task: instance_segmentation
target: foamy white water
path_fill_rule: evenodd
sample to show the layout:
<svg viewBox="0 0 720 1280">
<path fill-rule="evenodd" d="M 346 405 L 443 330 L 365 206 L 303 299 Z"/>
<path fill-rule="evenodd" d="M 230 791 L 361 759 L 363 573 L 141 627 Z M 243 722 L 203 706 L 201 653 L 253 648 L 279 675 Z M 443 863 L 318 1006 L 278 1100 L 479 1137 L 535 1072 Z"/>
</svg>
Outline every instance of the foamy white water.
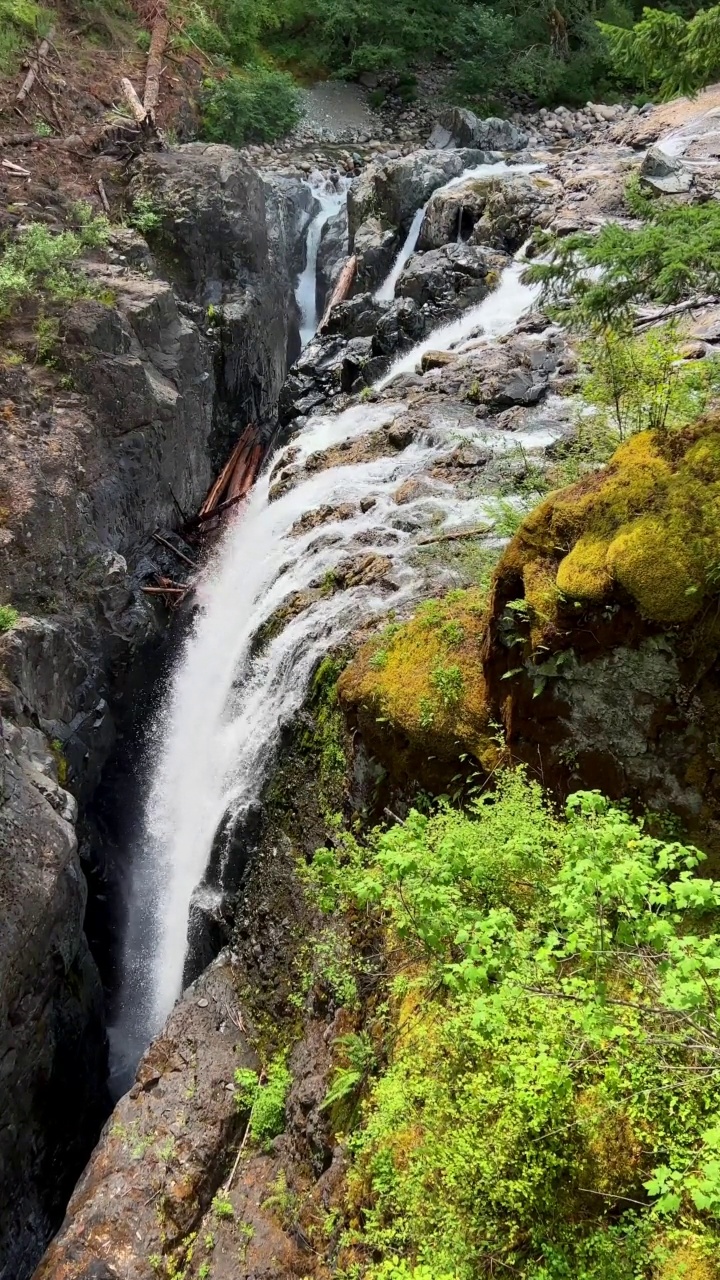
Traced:
<svg viewBox="0 0 720 1280">
<path fill-rule="evenodd" d="M 344 639 L 360 620 L 402 604 L 416 593 L 420 577 L 407 561 L 415 536 L 396 527 L 397 507 L 391 495 L 402 479 L 427 470 L 432 456 L 456 437 L 454 422 L 438 426 L 397 455 L 302 475 L 299 484 L 274 502 L 269 500 L 270 467 L 258 480 L 243 510 L 237 513 L 198 584 L 198 613 L 169 685 L 148 756 L 151 774 L 143 818 L 143 835 L 135 857 L 119 1014 L 110 1035 L 119 1085 L 125 1085 L 138 1057 L 161 1025 L 181 992 L 191 897 L 205 875 L 218 831 L 235 823 L 259 800 L 282 730 L 303 704 L 312 674 L 320 658 Z M 455 345 L 481 324 L 487 339 L 511 331 L 538 291 L 521 283 L 522 261 L 508 266 L 496 291 L 458 321 L 441 328 L 397 362 L 378 386 L 415 365 L 424 350 Z M 321 598 L 291 621 L 260 653 L 252 654 L 253 637 L 291 594 L 322 580 L 343 558 L 375 550 L 392 559 L 392 590 L 376 586 L 359 587 Z M 402 402 L 384 401 L 374 405 L 356 404 L 341 414 L 315 417 L 272 462 L 275 475 L 292 447 L 288 465 L 295 468 L 310 454 L 388 424 L 406 411 Z M 370 512 L 323 525 L 298 537 L 290 530 L 303 514 L 323 504 L 356 503 L 370 494 L 377 500 Z M 477 505 L 459 500 L 448 485 L 435 480 L 430 495 L 417 501 L 434 507 L 442 524 L 472 518 Z M 487 441 L 500 452 L 508 449 L 507 440 L 498 432 Z M 547 443 L 547 431 L 527 437 L 529 449 Z"/>
<path fill-rule="evenodd" d="M 319 321 L 317 309 L 317 264 L 323 229 L 331 217 L 338 213 L 346 201 L 348 183 L 346 179 L 339 179 L 337 190 L 329 181 L 321 179 L 317 182 L 309 185 L 320 205 L 319 210 L 308 225 L 306 244 L 306 266 L 296 285 L 295 294 L 301 316 L 300 335 L 302 346 L 306 345 L 315 334 Z"/>
<path fill-rule="evenodd" d="M 426 203 L 416 212 L 405 240 L 389 273 L 375 293 L 375 298 L 380 301 L 390 301 L 394 299 L 396 286 L 404 268 L 416 249 L 422 226 L 430 201 L 436 195 L 444 193 L 469 181 L 490 177 L 495 178 L 515 174 L 526 174 L 542 170 L 546 166 L 539 164 L 525 164 L 510 166 L 503 160 L 470 168 L 435 190 Z M 456 236 L 460 240 L 460 227 Z"/>
<path fill-rule="evenodd" d="M 509 334 L 524 313 L 529 310 L 540 293 L 540 286 L 524 283 L 522 278 L 526 265 L 522 249 L 515 261 L 504 271 L 497 288 L 480 303 L 464 312 L 458 319 L 436 329 L 429 336 L 396 360 L 377 385 L 380 390 L 388 385 L 401 374 L 412 372 L 425 352 L 439 350 L 448 351 L 458 346 L 478 330 L 487 342 Z"/>
</svg>

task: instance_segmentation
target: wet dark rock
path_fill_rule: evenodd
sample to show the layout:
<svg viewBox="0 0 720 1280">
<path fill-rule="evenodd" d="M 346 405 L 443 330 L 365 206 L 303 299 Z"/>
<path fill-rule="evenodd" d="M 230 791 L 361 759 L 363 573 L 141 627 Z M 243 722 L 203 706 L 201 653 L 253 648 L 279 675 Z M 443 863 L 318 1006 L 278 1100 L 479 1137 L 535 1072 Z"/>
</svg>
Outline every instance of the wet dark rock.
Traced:
<svg viewBox="0 0 720 1280">
<path fill-rule="evenodd" d="M 351 188 L 348 196 L 349 240 L 351 251 L 355 249 L 355 237 L 362 224 L 371 216 L 378 218 L 381 225 L 406 234 L 416 210 L 422 206 L 434 191 L 452 178 L 460 176 L 468 167 L 484 163 L 487 154 L 474 148 L 447 152 L 418 151 L 400 159 L 385 162 L 377 161 L 367 167 L 358 181 Z"/>
<path fill-rule="evenodd" d="M 365 219 L 355 232 L 353 250 L 357 258 L 357 287 L 363 290 L 371 290 L 377 287 L 390 271 L 399 247 L 399 236 L 394 227 L 385 225 L 377 215 L 371 215 Z"/>
<path fill-rule="evenodd" d="M 349 253 L 348 240 L 348 220 L 347 209 L 345 206 L 327 221 L 322 230 L 317 260 L 316 303 L 318 316 L 322 315 L 327 301 L 338 278 Z"/>
<path fill-rule="evenodd" d="M 500 272 L 506 264 L 506 260 L 493 251 L 480 246 L 449 244 L 440 249 L 413 255 L 399 278 L 397 289 L 399 296 L 410 298 L 419 306 L 428 306 L 435 313 L 449 314 L 475 305 L 483 299 L 497 282 Z"/>
</svg>

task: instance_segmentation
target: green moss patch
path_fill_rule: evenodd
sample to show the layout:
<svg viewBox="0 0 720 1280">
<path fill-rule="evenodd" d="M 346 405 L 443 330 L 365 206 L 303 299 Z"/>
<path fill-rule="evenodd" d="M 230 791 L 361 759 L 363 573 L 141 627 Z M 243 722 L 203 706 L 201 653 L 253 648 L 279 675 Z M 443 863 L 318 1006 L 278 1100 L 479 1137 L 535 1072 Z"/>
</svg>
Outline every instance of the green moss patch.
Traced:
<svg viewBox="0 0 720 1280">
<path fill-rule="evenodd" d="M 678 624 L 691 620 L 720 586 L 720 422 L 714 417 L 672 436 L 647 431 L 632 437 L 617 450 L 606 470 L 547 498 L 525 521 L 501 563 L 501 572 L 521 571 L 527 587 L 539 560 L 555 565 L 558 597 L 596 605 L 611 600 L 618 588 L 634 601 L 643 618 L 659 623 Z"/>
<path fill-rule="evenodd" d="M 403 735 L 414 747 L 425 748 L 437 755 L 469 752 L 490 769 L 496 761 L 498 751 L 490 736 L 480 652 L 486 617 L 485 593 L 477 589 L 451 591 L 443 600 L 426 601 L 408 622 L 390 625 L 361 649 L 339 680 L 338 693 L 345 706 L 360 707 L 382 727 L 386 725 Z"/>
</svg>

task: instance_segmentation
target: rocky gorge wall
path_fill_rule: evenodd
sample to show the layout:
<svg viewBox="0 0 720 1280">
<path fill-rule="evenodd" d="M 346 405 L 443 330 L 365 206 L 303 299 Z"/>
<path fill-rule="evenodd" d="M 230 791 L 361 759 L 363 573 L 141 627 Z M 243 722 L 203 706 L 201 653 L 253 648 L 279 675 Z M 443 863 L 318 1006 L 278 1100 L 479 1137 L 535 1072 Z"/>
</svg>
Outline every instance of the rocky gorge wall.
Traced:
<svg viewBox="0 0 720 1280">
<path fill-rule="evenodd" d="M 230 445 L 249 421 L 269 438 L 279 389 L 298 340 L 291 279 L 298 250 L 293 208 L 283 222 L 276 214 L 286 195 L 264 181 L 228 147 L 191 147 L 144 157 L 135 182 L 151 186 L 165 221 L 153 255 L 137 233 L 115 228 L 107 248 L 83 264 L 105 301 L 80 300 L 62 315 L 60 353 L 54 368 L 32 363 L 9 365 L 3 386 L 4 464 L 0 487 L 0 574 L 3 594 L 22 615 L 0 638 L 4 768 L 0 809 L 1 892 L 6 925 L 0 944 L 3 1010 L 1 1042 L 3 1121 L 0 1127 L 1 1218 L 0 1275 L 15 1280 L 29 1274 L 62 1209 L 107 1111 L 107 1053 L 101 983 L 83 931 L 88 875 L 118 895 L 124 869 L 97 863 L 101 851 L 83 826 L 83 866 L 74 829 L 78 800 L 85 811 L 127 720 L 139 670 L 162 641 L 166 616 L 140 588 L 159 572 L 176 579 L 183 565 L 151 539 L 155 530 L 170 532 L 196 511 Z M 22 320 L 5 339 L 23 351 Z"/>
</svg>

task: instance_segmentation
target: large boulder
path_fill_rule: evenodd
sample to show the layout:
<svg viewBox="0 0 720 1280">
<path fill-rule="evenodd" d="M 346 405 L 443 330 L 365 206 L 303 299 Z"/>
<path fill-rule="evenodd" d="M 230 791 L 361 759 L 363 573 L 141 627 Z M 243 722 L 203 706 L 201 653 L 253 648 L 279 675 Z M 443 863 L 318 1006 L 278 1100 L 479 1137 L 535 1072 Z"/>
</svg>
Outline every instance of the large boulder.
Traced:
<svg viewBox="0 0 720 1280">
<path fill-rule="evenodd" d="M 358 229 L 370 215 L 377 217 L 384 228 L 389 227 L 404 234 L 409 228 L 415 213 L 429 198 L 436 189 L 465 171 L 488 161 L 490 157 L 478 149 L 462 149 L 454 151 L 444 152 L 421 150 L 392 161 L 376 161 L 367 167 L 357 182 L 352 185 L 348 193 L 349 239 L 352 251 Z"/>
<path fill-rule="evenodd" d="M 658 147 L 651 147 L 644 158 L 640 168 L 641 181 L 658 193 L 668 195 L 682 194 L 690 190 L 693 182 L 693 175 L 678 158 L 668 155 Z"/>
<path fill-rule="evenodd" d="M 108 1280 L 147 1280 L 153 1273 L 152 1257 L 177 1258 L 187 1243 L 188 1234 L 198 1226 L 232 1160 L 231 1144 L 243 1121 L 235 1100 L 234 1075 L 236 1068 L 258 1068 L 257 1058 L 250 1048 L 237 991 L 237 977 L 230 959 L 224 954 L 185 994 L 139 1064 L 135 1084 L 118 1104 L 105 1127 L 100 1142 L 70 1202 L 63 1227 L 38 1268 L 34 1280 L 85 1280 L 96 1276 Z"/>
<path fill-rule="evenodd" d="M 448 314 L 474 305 L 481 301 L 495 285 L 507 260 L 505 256 L 483 247 L 454 243 L 426 253 L 413 255 L 404 269 L 397 283 L 397 296 L 411 299 L 420 307 L 425 306 Z"/>
<path fill-rule="evenodd" d="M 327 301 L 336 283 L 349 254 L 348 237 L 348 220 L 347 207 L 343 206 L 335 215 L 328 219 L 322 230 L 316 265 L 316 306 L 318 315 L 322 316 Z"/>
<path fill-rule="evenodd" d="M 400 238 L 393 227 L 385 226 L 378 216 L 372 214 L 364 220 L 355 233 L 353 249 L 357 260 L 356 286 L 364 291 L 376 288 L 388 274 L 398 251 Z"/>
<path fill-rule="evenodd" d="M 456 148 L 461 147 L 500 151 L 518 151 L 527 146 L 529 134 L 509 121 L 495 117 L 480 119 L 469 110 L 458 107 L 449 107 L 441 114 L 428 142 L 428 147 L 436 149 Z"/>
<path fill-rule="evenodd" d="M 545 208 L 553 207 L 562 195 L 561 184 L 541 173 L 535 174 L 504 172 L 495 177 L 472 178 L 447 190 L 438 191 L 430 199 L 421 227 L 418 242 L 419 250 L 434 249 L 459 239 L 492 246 L 514 253 L 526 239 L 537 222 L 542 222 Z"/>
</svg>

